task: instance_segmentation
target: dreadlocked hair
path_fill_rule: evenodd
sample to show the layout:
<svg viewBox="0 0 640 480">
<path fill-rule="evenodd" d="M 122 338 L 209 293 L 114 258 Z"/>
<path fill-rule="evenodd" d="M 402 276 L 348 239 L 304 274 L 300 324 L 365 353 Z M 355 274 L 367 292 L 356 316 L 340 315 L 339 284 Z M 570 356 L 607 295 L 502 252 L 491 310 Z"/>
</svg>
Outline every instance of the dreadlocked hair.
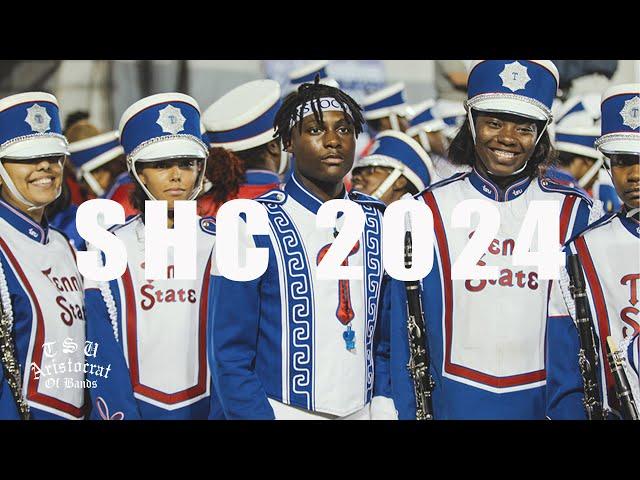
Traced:
<svg viewBox="0 0 640 480">
<path fill-rule="evenodd" d="M 245 180 L 245 165 L 243 160 L 233 152 L 223 148 L 218 147 L 211 148 L 207 162 L 207 167 L 206 176 L 213 185 L 210 191 L 205 194 L 210 196 L 217 203 L 221 203 L 225 201 L 236 197 L 239 191 L 240 186 Z"/>
<path fill-rule="evenodd" d="M 299 106 L 310 102 L 314 117 L 318 123 L 323 123 L 323 114 L 319 104 L 320 98 L 331 97 L 337 101 L 345 114 L 350 113 L 350 115 L 344 115 L 354 128 L 356 137 L 362 132 L 362 127 L 365 121 L 362 115 L 362 109 L 351 96 L 337 88 L 319 83 L 320 78 L 317 74 L 313 83 L 304 83 L 298 87 L 298 90 L 288 95 L 284 100 L 274 119 L 274 136 L 282 139 L 285 148 L 290 144 L 291 138 L 292 125 L 297 124 L 300 133 L 302 133 L 302 125 L 303 113 Z"/>
</svg>

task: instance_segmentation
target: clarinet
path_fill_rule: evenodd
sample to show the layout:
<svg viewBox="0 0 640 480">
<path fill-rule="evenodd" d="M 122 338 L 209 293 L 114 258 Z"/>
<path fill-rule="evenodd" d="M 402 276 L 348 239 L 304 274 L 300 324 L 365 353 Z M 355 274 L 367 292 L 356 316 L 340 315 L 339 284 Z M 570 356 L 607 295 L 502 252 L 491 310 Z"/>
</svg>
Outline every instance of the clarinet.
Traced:
<svg viewBox="0 0 640 480">
<path fill-rule="evenodd" d="M 416 402 L 416 420 L 433 420 L 432 393 L 435 383 L 430 373 L 429 355 L 424 322 L 421 295 L 420 284 L 418 280 L 404 282 L 407 296 L 407 302 L 408 316 L 407 323 L 410 357 L 407 367 L 413 380 Z M 411 230 L 406 230 L 405 235 L 405 268 L 411 268 L 412 262 L 412 241 Z"/>
<path fill-rule="evenodd" d="M 592 325 L 592 317 L 586 291 L 585 281 L 578 255 L 574 254 L 568 256 L 568 271 L 570 279 L 570 291 L 575 302 L 576 322 L 579 335 L 580 345 L 578 360 L 584 387 L 584 394 L 583 403 L 588 420 L 604 420 L 605 414 L 602 405 L 597 377 L 598 364 L 595 337 Z"/>
<path fill-rule="evenodd" d="M 619 401 L 622 416 L 624 420 L 640 420 L 640 418 L 636 404 L 634 400 L 626 373 L 623 368 L 624 358 L 618 350 L 613 339 L 609 336 L 606 344 L 609 366 L 614 379 L 616 396 Z"/>
</svg>

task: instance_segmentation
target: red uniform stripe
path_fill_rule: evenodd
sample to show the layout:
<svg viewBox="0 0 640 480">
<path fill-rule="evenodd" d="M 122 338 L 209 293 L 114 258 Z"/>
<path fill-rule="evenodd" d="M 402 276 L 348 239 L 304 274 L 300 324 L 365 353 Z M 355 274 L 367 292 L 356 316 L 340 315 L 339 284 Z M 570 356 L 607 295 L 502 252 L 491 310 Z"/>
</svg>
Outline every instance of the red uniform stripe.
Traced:
<svg viewBox="0 0 640 480">
<path fill-rule="evenodd" d="M 591 291 L 593 303 L 595 307 L 600 339 L 600 347 L 601 359 L 606 362 L 604 359 L 606 350 L 606 337 L 610 335 L 609 322 L 603 291 L 594 266 L 593 261 L 585 241 L 584 237 L 580 236 L 574 242 L 586 276 Z M 606 386 L 612 406 L 617 405 L 617 402 L 615 394 L 613 377 L 608 368 L 604 368 L 606 380 Z"/>
<path fill-rule="evenodd" d="M 562 245 L 568 240 L 567 236 L 569 223 L 570 223 L 572 210 L 577 199 L 577 197 L 573 196 L 566 196 L 563 202 L 560 218 L 560 244 Z"/>
<path fill-rule="evenodd" d="M 35 306 L 36 316 L 36 330 L 34 350 L 32 361 L 41 369 L 42 363 L 44 336 L 44 321 L 41 308 L 37 298 L 24 272 L 13 254 L 4 240 L 0 237 L 0 249 L 4 252 L 6 257 L 14 270 L 18 275 L 30 298 L 30 303 Z M 78 408 L 73 405 L 51 396 L 38 392 L 39 380 L 35 378 L 36 372 L 30 369 L 29 379 L 27 389 L 27 400 L 31 400 L 40 404 L 53 408 L 77 418 L 82 418 L 84 414 L 82 407 Z"/>
</svg>

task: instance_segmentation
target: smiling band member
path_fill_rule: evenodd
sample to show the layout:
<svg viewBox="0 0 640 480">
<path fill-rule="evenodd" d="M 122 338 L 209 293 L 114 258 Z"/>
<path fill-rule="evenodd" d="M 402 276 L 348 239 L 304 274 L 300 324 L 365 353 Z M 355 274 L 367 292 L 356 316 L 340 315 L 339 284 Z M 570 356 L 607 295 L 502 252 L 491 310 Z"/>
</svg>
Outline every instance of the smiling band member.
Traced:
<svg viewBox="0 0 640 480">
<path fill-rule="evenodd" d="M 567 254 L 577 254 L 584 271 L 587 296 L 589 300 L 599 353 L 598 371 L 604 408 L 620 416 L 620 406 L 616 398 L 614 382 L 606 357 L 606 342 L 609 335 L 624 359 L 623 364 L 637 408 L 640 401 L 640 388 L 638 376 L 640 355 L 639 344 L 640 327 L 637 304 L 640 291 L 640 137 L 640 84 L 625 84 L 612 87 L 603 94 L 601 106 L 602 116 L 601 135 L 595 144 L 599 151 L 610 159 L 611 174 L 618 196 L 625 202 L 621 210 L 604 217 L 567 243 L 565 250 Z M 587 419 L 583 404 L 584 391 L 578 363 L 579 342 L 577 329 L 574 324 L 575 312 L 565 277 L 561 276 L 560 282 L 554 282 L 549 307 L 548 349 L 549 353 L 548 372 L 547 415 L 552 419 Z"/>
<path fill-rule="evenodd" d="M 546 127 L 552 121 L 550 107 L 557 91 L 558 73 L 552 61 L 489 60 L 474 62 L 468 81 L 467 119 L 449 148 L 452 163 L 469 165 L 472 169 L 430 186 L 415 199 L 431 208 L 434 220 L 434 261 L 432 271 L 422 280 L 426 327 L 431 359 L 431 373 L 435 381 L 433 407 L 435 419 L 544 419 L 545 345 L 547 282 L 538 280 L 538 266 L 514 266 L 513 249 L 530 203 L 537 200 L 557 201 L 561 212 L 558 246 L 590 221 L 591 200 L 574 189 L 553 183 L 541 176 L 541 169 L 551 161 L 551 147 Z M 500 214 L 500 228 L 476 265 L 497 266 L 499 277 L 488 280 L 470 279 L 452 280 L 452 267 L 478 227 L 477 214 L 468 228 L 451 228 L 452 212 L 457 205 L 468 198 L 489 202 Z M 395 404 L 401 418 L 415 418 L 415 401 L 412 382 L 407 373 L 408 341 L 406 329 L 406 298 L 404 284 L 394 280 L 391 289 L 391 374 Z"/>
<path fill-rule="evenodd" d="M 354 161 L 356 136 L 361 132 L 363 120 L 360 108 L 350 97 L 337 88 L 317 83 L 303 84 L 284 101 L 275 118 L 275 136 L 280 136 L 287 151 L 296 155 L 295 171 L 282 190 L 268 192 L 256 199 L 266 210 L 270 226 L 270 234 L 252 237 L 251 245 L 268 249 L 269 261 L 266 272 L 255 281 L 237 282 L 216 275 L 211 280 L 209 346 L 212 375 L 227 419 L 329 419 L 338 418 L 367 419 L 376 381 L 388 371 L 376 349 L 382 348 L 374 337 L 382 292 L 381 235 L 382 203 L 359 193 L 347 194 L 343 181 Z M 365 214 L 365 228 L 342 265 L 363 266 L 363 277 L 353 280 L 327 280 L 318 278 L 318 265 L 344 224 L 346 214 L 337 219 L 337 229 L 316 228 L 316 214 L 323 203 L 333 199 L 356 201 Z"/>
<path fill-rule="evenodd" d="M 169 249 L 168 279 L 145 279 L 145 200 L 167 201 L 168 211 L 167 228 L 173 228 L 174 202 L 195 199 L 201 188 L 208 150 L 200 137 L 200 109 L 194 98 L 178 93 L 165 93 L 143 98 L 128 108 L 121 118 L 119 131 L 130 174 L 136 183 L 133 199 L 134 206 L 143 213 L 110 230 L 125 244 L 127 255 L 127 269 L 121 277 L 107 283 L 87 281 L 86 299 L 90 317 L 86 336 L 100 345 L 93 363 L 110 368 L 108 376 L 103 372 L 96 373 L 96 387 L 90 390 L 93 407 L 91 419 L 196 419 L 217 418 L 216 398 L 210 389 L 210 377 L 206 356 L 207 297 L 211 254 L 215 239 L 215 224 L 211 218 L 200 219 L 197 235 L 196 280 L 174 279 L 173 250 Z"/>
<path fill-rule="evenodd" d="M 62 233 L 49 226 L 44 209 L 61 194 L 65 159 L 68 154 L 68 143 L 61 130 L 58 102 L 54 96 L 40 92 L 27 92 L 0 99 L 0 315 L 2 366 L 0 373 L 0 419 L 81 419 L 84 415 L 84 371 L 85 313 L 81 275 L 77 269 L 73 247 Z"/>
</svg>

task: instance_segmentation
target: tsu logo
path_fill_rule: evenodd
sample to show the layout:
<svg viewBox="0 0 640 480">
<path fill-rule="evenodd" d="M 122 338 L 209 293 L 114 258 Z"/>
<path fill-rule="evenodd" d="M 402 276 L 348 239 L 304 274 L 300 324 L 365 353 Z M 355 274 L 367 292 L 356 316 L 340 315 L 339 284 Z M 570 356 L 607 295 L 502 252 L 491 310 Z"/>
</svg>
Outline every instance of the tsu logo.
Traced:
<svg viewBox="0 0 640 480">
<path fill-rule="evenodd" d="M 44 133 L 50 129 L 50 124 L 51 118 L 48 114 L 45 108 L 37 104 L 33 104 L 30 108 L 27 109 L 27 115 L 24 122 L 28 123 L 31 128 L 33 132 Z"/>
<path fill-rule="evenodd" d="M 627 126 L 635 130 L 640 126 L 640 97 L 636 96 L 629 100 L 626 100 L 623 109 L 619 112 L 623 119 L 623 125 Z"/>
<path fill-rule="evenodd" d="M 186 118 L 182 114 L 180 109 L 172 106 L 171 104 L 159 111 L 159 116 L 156 123 L 161 126 L 163 132 L 165 133 L 176 134 L 184 130 L 184 125 Z"/>
<path fill-rule="evenodd" d="M 528 74 L 527 68 L 517 61 L 509 64 L 506 64 L 503 70 L 499 75 L 502 80 L 502 85 L 514 92 L 518 90 L 524 89 L 526 85 L 531 79 Z"/>
<path fill-rule="evenodd" d="M 35 238 L 38 237 L 38 233 L 32 228 L 30 228 L 29 231 L 28 231 L 31 236 Z"/>
</svg>

